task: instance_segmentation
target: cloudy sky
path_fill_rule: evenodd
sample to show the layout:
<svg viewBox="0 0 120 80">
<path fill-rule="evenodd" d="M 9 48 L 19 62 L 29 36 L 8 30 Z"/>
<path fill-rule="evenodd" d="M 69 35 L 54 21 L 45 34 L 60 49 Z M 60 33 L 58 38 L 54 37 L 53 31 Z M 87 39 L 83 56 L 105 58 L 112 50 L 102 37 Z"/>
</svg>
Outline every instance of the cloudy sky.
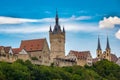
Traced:
<svg viewBox="0 0 120 80">
<path fill-rule="evenodd" d="M 98 34 L 100 37 L 102 50 L 104 51 L 106 47 L 106 36 L 108 35 L 112 52 L 118 56 L 120 56 L 120 1 L 118 0 L 1 0 L 0 3 L 0 45 L 6 46 L 19 47 L 21 40 L 33 39 L 40 38 L 47 38 L 49 44 L 49 35 L 48 30 L 49 32 L 49 26 L 51 25 L 53 30 L 54 24 L 54 20 L 56 12 L 56 8 L 57 8 L 60 20 L 61 29 L 64 25 L 66 32 L 66 53 L 67 55 L 70 50 L 74 50 L 83 51 L 90 50 L 94 58 L 96 55 L 97 42 Z"/>
</svg>

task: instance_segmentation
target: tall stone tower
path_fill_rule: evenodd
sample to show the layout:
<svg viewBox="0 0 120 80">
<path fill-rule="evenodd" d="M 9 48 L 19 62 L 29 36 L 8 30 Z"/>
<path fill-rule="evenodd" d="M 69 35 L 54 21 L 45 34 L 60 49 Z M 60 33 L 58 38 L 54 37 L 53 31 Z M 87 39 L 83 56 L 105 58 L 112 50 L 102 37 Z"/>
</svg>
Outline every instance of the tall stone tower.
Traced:
<svg viewBox="0 0 120 80">
<path fill-rule="evenodd" d="M 63 30 L 61 30 L 61 26 L 59 24 L 59 20 L 58 13 L 56 10 L 55 24 L 54 29 L 52 30 L 50 25 L 49 35 L 50 45 L 51 53 L 50 55 L 52 62 L 54 58 L 63 58 L 65 55 L 65 30 L 63 26 Z"/>
<path fill-rule="evenodd" d="M 110 62 L 111 60 L 111 48 L 110 48 L 108 36 L 107 37 L 107 41 L 105 54 L 105 58 L 109 60 Z"/>
<path fill-rule="evenodd" d="M 101 60 L 102 56 L 102 51 L 100 41 L 100 39 L 98 35 L 98 44 L 96 52 L 97 52 L 97 58 L 100 58 Z"/>
</svg>

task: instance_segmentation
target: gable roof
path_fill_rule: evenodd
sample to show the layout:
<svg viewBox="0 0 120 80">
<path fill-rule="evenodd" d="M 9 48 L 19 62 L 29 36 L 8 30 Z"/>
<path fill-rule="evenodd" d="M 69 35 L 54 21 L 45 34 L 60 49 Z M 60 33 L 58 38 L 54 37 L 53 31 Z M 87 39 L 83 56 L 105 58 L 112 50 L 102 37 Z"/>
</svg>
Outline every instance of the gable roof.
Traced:
<svg viewBox="0 0 120 80">
<path fill-rule="evenodd" d="M 100 58 L 93 58 L 92 61 L 93 63 L 97 63 L 95 62 L 100 61 Z"/>
<path fill-rule="evenodd" d="M 12 50 L 14 55 L 15 54 L 20 54 L 18 53 L 22 50 L 19 48 L 14 48 Z"/>
<path fill-rule="evenodd" d="M 0 46 L 0 51 L 3 47 L 4 49 L 4 46 Z"/>
<path fill-rule="evenodd" d="M 120 66 L 120 57 L 119 57 L 116 63 L 117 64 Z"/>
<path fill-rule="evenodd" d="M 24 49 L 29 52 L 36 51 L 42 51 L 44 46 L 44 43 L 46 39 L 35 39 L 31 40 L 22 40 L 21 43 L 20 48 L 23 49 Z"/>
<path fill-rule="evenodd" d="M 71 50 L 69 54 L 74 54 L 77 58 L 82 59 L 87 59 L 88 56 L 91 56 L 90 51 L 84 51 L 78 52 L 80 51 L 75 51 Z"/>
<path fill-rule="evenodd" d="M 111 61 L 116 62 L 118 59 L 116 55 L 115 54 L 111 54 Z"/>
<path fill-rule="evenodd" d="M 3 47 L 5 46 L 0 46 L 0 50 L 3 49 L 4 49 L 5 53 L 9 53 L 9 52 L 11 48 L 11 46 Z"/>
<path fill-rule="evenodd" d="M 11 47 L 9 46 L 5 47 L 4 48 L 5 52 L 8 53 L 10 51 Z"/>
</svg>

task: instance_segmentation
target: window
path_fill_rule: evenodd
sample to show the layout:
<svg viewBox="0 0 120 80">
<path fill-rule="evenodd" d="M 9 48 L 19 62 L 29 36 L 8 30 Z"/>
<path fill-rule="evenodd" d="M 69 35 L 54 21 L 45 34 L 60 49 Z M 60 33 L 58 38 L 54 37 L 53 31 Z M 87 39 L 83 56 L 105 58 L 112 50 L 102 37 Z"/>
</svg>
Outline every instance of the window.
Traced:
<svg viewBox="0 0 120 80">
<path fill-rule="evenodd" d="M 98 56 L 99 58 L 99 53 Z"/>
<path fill-rule="evenodd" d="M 41 58 L 41 56 L 38 57 Z"/>
</svg>

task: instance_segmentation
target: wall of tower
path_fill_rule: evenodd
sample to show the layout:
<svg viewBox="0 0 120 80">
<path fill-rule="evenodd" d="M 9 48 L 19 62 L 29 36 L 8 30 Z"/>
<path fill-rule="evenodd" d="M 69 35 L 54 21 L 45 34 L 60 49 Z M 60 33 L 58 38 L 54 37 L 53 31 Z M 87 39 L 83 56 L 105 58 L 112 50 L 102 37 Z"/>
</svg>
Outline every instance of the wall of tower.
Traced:
<svg viewBox="0 0 120 80">
<path fill-rule="evenodd" d="M 51 33 L 49 34 L 50 38 L 50 46 L 51 52 L 50 56 L 52 60 L 55 58 L 61 58 L 65 57 L 65 33 L 61 33 L 55 34 Z"/>
<path fill-rule="evenodd" d="M 102 58 L 102 50 L 98 50 L 96 51 L 97 53 L 97 58 Z"/>
<path fill-rule="evenodd" d="M 111 61 L 111 50 L 110 49 L 106 49 L 105 54 L 105 58 L 110 61 Z"/>
</svg>

